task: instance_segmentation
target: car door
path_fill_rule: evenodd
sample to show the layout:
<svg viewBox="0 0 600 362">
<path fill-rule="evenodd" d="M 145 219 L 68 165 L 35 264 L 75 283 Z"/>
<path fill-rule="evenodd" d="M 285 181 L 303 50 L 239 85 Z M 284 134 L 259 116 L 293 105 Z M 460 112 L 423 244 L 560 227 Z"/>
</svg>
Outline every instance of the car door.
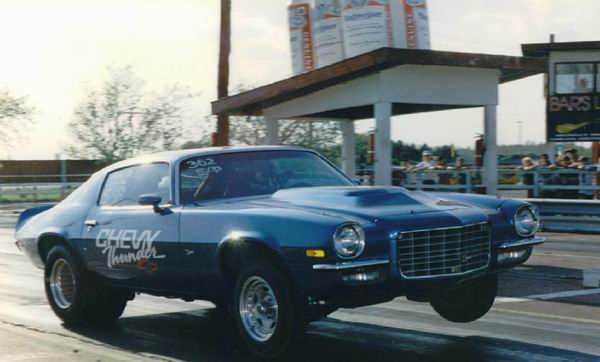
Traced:
<svg viewBox="0 0 600 362">
<path fill-rule="evenodd" d="M 180 256 L 178 247 L 179 235 L 178 229 L 180 213 L 177 207 L 161 207 L 160 211 L 151 206 L 138 205 L 139 196 L 152 193 L 163 198 L 161 204 L 171 204 L 172 183 L 170 169 L 168 163 L 152 163 L 132 166 L 113 171 L 107 175 L 97 203 L 88 213 L 83 232 L 83 239 L 87 241 L 84 254 L 90 269 L 118 284 L 151 289 L 172 289 L 177 287 L 172 281 L 175 276 Z"/>
</svg>

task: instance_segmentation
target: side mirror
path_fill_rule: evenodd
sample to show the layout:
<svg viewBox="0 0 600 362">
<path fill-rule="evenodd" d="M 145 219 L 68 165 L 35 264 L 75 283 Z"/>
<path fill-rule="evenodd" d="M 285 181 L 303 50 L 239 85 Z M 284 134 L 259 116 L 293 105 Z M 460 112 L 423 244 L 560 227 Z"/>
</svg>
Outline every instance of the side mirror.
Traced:
<svg viewBox="0 0 600 362">
<path fill-rule="evenodd" d="M 162 210 L 160 206 L 159 206 L 162 200 L 163 199 L 159 196 L 155 194 L 146 194 L 139 196 L 138 203 L 139 205 L 146 206 L 153 206 L 154 211 L 157 212 L 161 212 Z"/>
</svg>

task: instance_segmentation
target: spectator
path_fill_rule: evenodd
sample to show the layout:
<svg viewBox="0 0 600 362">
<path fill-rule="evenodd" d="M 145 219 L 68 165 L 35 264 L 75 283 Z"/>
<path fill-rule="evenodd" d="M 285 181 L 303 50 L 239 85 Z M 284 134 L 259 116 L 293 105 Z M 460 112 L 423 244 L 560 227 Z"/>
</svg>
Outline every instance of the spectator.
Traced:
<svg viewBox="0 0 600 362">
<path fill-rule="evenodd" d="M 582 168 L 582 164 L 579 162 L 580 158 L 577 149 L 573 148 L 570 148 L 565 151 L 565 155 L 569 157 L 571 161 L 571 162 L 568 167 L 571 168 Z"/>
<path fill-rule="evenodd" d="M 455 164 L 454 169 L 457 170 L 463 170 L 465 167 L 464 159 L 461 157 L 457 157 L 455 161 Z"/>
<path fill-rule="evenodd" d="M 556 162 L 556 165 L 559 167 L 563 168 L 567 168 L 571 167 L 572 163 L 572 159 L 568 155 L 564 154 L 564 155 L 559 156 Z"/>
<path fill-rule="evenodd" d="M 529 171 L 535 169 L 536 167 L 536 165 L 531 157 L 524 157 L 522 160 L 522 164 L 521 168 L 525 171 Z"/>
<path fill-rule="evenodd" d="M 576 150 L 570 148 L 565 154 L 561 156 L 557 163 L 560 167 L 569 169 L 578 168 L 579 165 L 573 160 L 572 155 L 577 154 Z M 568 173 L 568 171 L 560 174 L 559 180 L 560 185 L 567 186 L 574 186 L 579 185 L 579 174 Z M 559 198 L 563 198 L 572 199 L 578 197 L 578 190 L 563 190 L 556 193 Z"/>
<path fill-rule="evenodd" d="M 434 168 L 435 164 L 432 157 L 432 153 L 429 151 L 423 151 L 422 156 L 422 161 L 418 163 L 415 167 L 418 170 L 429 169 Z"/>
<path fill-rule="evenodd" d="M 525 157 L 522 159 L 522 163 L 521 170 L 525 171 L 522 175 L 522 184 L 530 186 L 534 185 L 535 176 L 533 172 L 535 170 L 536 166 L 531 157 Z M 529 198 L 533 197 L 533 189 L 528 189 L 528 196 Z"/>
<path fill-rule="evenodd" d="M 416 176 L 421 179 L 422 184 L 427 185 L 433 185 L 437 182 L 434 174 L 427 172 L 422 172 L 433 169 L 435 165 L 432 155 L 431 151 L 423 151 L 422 156 L 422 161 L 415 166 L 412 170 L 420 173 Z M 425 191 L 432 191 L 433 189 L 428 188 L 424 188 Z"/>
<path fill-rule="evenodd" d="M 439 173 L 438 176 L 438 183 L 442 185 L 449 185 L 450 183 L 450 174 L 448 173 Z M 449 168 L 448 167 L 445 160 L 440 158 L 434 168 L 437 170 L 446 170 Z"/>
<path fill-rule="evenodd" d="M 538 167 L 544 168 L 555 169 L 556 167 L 556 165 L 551 162 L 548 154 L 541 154 L 539 159 L 538 162 Z"/>
<path fill-rule="evenodd" d="M 457 157 L 455 161 L 455 166 L 453 167 L 449 167 L 449 169 L 452 169 L 456 171 L 453 176 L 452 184 L 462 185 L 466 185 L 467 181 L 467 173 L 468 171 L 466 165 L 465 167 L 464 159 L 461 157 Z M 461 193 L 463 190 L 465 189 L 461 189 Z"/>
<path fill-rule="evenodd" d="M 551 163 L 548 154 L 541 154 L 538 163 L 538 169 L 542 169 L 542 172 L 539 173 L 539 177 L 538 181 L 540 185 L 553 185 L 560 184 L 560 176 L 553 172 L 557 168 L 555 164 Z M 542 189 L 540 192 L 540 196 L 543 198 L 552 197 L 556 194 L 552 191 Z M 545 172 L 544 169 L 548 169 Z"/>
</svg>

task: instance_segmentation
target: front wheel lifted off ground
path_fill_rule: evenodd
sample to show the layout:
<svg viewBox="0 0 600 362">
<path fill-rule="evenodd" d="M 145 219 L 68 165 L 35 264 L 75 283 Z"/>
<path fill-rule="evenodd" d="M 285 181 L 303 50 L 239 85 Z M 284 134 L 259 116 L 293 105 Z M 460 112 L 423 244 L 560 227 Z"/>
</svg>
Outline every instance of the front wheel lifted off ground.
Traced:
<svg viewBox="0 0 600 362">
<path fill-rule="evenodd" d="M 456 288 L 441 291 L 432 297 L 431 304 L 437 313 L 444 318 L 452 322 L 462 323 L 466 323 L 474 321 L 484 316 L 492 307 L 497 294 L 498 284 L 498 278 L 497 274 L 488 274 L 488 275 L 466 282 Z"/>
</svg>

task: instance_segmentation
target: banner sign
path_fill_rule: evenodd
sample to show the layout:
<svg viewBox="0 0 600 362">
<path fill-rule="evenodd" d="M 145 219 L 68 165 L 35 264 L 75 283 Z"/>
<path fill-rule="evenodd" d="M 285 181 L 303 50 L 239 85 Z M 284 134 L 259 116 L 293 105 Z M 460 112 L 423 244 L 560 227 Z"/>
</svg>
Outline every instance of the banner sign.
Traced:
<svg viewBox="0 0 600 362">
<path fill-rule="evenodd" d="M 293 4 L 288 7 L 289 16 L 290 38 L 293 71 L 295 75 L 310 71 L 315 69 L 315 62 L 313 50 L 313 44 L 311 12 L 310 3 L 305 3 Z"/>
<path fill-rule="evenodd" d="M 377 49 L 391 46 L 391 29 L 389 0 L 344 0 L 342 9 L 344 46 L 347 58 L 353 57 Z"/>
<path fill-rule="evenodd" d="M 600 94 L 572 94 L 570 95 L 558 95 L 548 97 L 547 114 L 547 138 L 548 142 L 555 142 L 600 141 Z"/>
<path fill-rule="evenodd" d="M 426 2 L 425 0 L 405 0 L 404 5 L 404 9 L 406 33 L 407 48 L 412 49 L 430 49 L 429 33 L 428 12 Z"/>
<path fill-rule="evenodd" d="M 343 36 L 342 27 L 341 7 L 340 0 L 315 0 L 314 39 L 314 44 L 317 63 L 317 67 L 322 67 L 344 60 Z"/>
</svg>

